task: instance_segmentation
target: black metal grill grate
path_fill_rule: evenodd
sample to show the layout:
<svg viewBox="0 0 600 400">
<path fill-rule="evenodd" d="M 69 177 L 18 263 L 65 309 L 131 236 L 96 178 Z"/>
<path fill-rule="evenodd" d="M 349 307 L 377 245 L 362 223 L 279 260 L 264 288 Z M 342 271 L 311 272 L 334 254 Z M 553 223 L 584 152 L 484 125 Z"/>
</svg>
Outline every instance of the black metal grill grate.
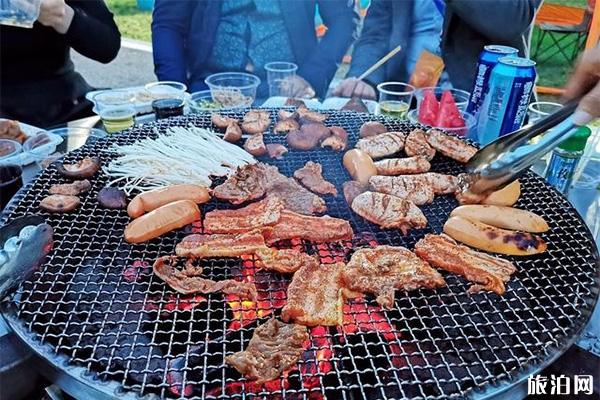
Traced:
<svg viewBox="0 0 600 400">
<path fill-rule="evenodd" d="M 281 379 L 259 388 L 240 378 L 235 370 L 222 364 L 225 355 L 245 348 L 257 323 L 263 322 L 270 312 L 278 315 L 289 279 L 276 273 L 256 271 L 251 260 L 226 259 L 202 261 L 206 275 L 212 279 L 241 278 L 245 271 L 254 276 L 261 299 L 262 318 L 253 323 L 248 313 L 242 315 L 241 330 L 227 330 L 234 319 L 232 307 L 220 294 L 202 296 L 197 307 L 185 310 L 193 296 L 180 296 L 153 275 L 150 266 L 157 256 L 173 253 L 175 244 L 187 233 L 181 230 L 145 244 L 131 246 L 122 241 L 123 228 L 129 221 L 125 211 L 105 210 L 97 205 L 96 194 L 110 180 L 103 173 L 93 179 L 93 190 L 82 197 L 82 206 L 73 214 L 45 215 L 55 231 L 55 247 L 44 266 L 19 291 L 12 306 L 5 311 L 13 325 L 28 333 L 28 342 L 45 345 L 45 356 L 52 361 L 63 355 L 69 362 L 58 366 L 62 369 L 76 367 L 92 375 L 87 384 L 108 392 L 107 381 L 115 381 L 123 392 L 118 396 L 155 395 L 162 397 L 241 398 L 249 394 L 271 398 L 337 399 L 378 398 L 458 398 L 488 394 L 517 381 L 525 372 L 552 358 L 569 343 L 586 322 L 598 292 L 598 254 L 587 228 L 567 201 L 531 172 L 522 178 L 523 192 L 517 206 L 537 213 L 549 221 L 548 252 L 535 257 L 511 258 L 519 270 L 508 283 L 505 297 L 487 293 L 467 295 L 468 282 L 455 275 L 443 273 L 449 286 L 435 291 L 420 290 L 396 295 L 395 308 L 382 312 L 372 298 L 349 302 L 345 309 L 344 328 L 313 328 L 310 343 L 297 368 Z M 340 193 L 339 197 L 325 196 L 329 215 L 349 220 L 358 236 L 353 242 L 322 245 L 305 242 L 289 242 L 281 245 L 300 247 L 327 263 L 348 258 L 353 248 L 373 243 L 412 246 L 426 233 L 439 231 L 456 203 L 452 196 L 441 196 L 423 208 L 430 227 L 403 237 L 395 230 L 382 230 L 351 212 Z M 85 155 L 100 155 L 105 162 L 113 155 L 106 151 L 113 143 L 130 143 L 173 125 L 211 126 L 209 115 L 194 115 L 143 125 L 85 146 L 66 157 L 71 162 Z M 349 178 L 341 163 L 341 154 L 322 149 L 306 152 L 291 151 L 280 161 L 268 160 L 289 176 L 309 159 L 323 164 L 324 176 L 339 188 Z M 16 204 L 8 218 L 41 213 L 37 206 L 51 185 L 62 181 L 53 165 L 41 174 Z M 327 123 L 348 129 L 353 147 L 361 123 L 378 118 L 394 130 L 410 131 L 410 125 L 365 114 L 332 112 Z M 438 155 L 432 162 L 432 171 L 454 174 L 462 172 L 462 166 Z M 266 135 L 266 142 L 284 142 L 284 136 Z M 217 206 L 216 200 L 202 207 L 204 212 Z"/>
</svg>

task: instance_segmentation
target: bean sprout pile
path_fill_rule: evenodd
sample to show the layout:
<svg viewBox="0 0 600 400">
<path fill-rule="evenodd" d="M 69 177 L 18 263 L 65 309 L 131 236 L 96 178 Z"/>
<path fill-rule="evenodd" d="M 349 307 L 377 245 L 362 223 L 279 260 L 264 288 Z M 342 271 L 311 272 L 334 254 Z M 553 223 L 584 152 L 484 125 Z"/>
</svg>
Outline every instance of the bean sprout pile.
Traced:
<svg viewBox="0 0 600 400">
<path fill-rule="evenodd" d="M 208 187 L 212 184 L 211 176 L 217 177 L 229 175 L 238 167 L 256 162 L 254 157 L 241 148 L 223 140 L 215 133 L 206 129 L 191 126 L 187 128 L 179 127 L 172 127 L 156 138 L 147 138 L 130 145 L 115 145 L 108 150 L 120 155 L 103 168 L 104 172 L 115 178 L 108 186 L 118 185 L 128 194 L 135 190 L 144 191 L 175 184 L 196 184 Z"/>
</svg>

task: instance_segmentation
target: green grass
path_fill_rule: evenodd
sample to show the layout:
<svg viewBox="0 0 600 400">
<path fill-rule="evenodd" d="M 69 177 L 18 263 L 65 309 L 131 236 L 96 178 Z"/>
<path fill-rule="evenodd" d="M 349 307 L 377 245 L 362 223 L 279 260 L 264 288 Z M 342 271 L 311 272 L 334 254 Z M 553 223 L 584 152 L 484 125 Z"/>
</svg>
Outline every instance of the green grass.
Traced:
<svg viewBox="0 0 600 400">
<path fill-rule="evenodd" d="M 136 0 L 107 0 L 108 5 L 115 15 L 115 19 L 123 37 L 146 41 L 151 41 L 150 25 L 151 23 L 151 12 L 141 12 L 137 7 Z M 549 60 L 542 63 L 538 64 L 539 85 L 543 86 L 562 87 L 568 78 L 573 66 L 561 55 L 556 55 Z M 585 7 L 586 0 L 546 0 L 550 3 L 561 4 L 575 6 Z M 536 27 L 534 30 L 532 41 L 532 49 L 538 41 L 539 32 Z M 548 37 L 544 42 L 544 47 L 550 43 Z"/>
<path fill-rule="evenodd" d="M 135 39 L 149 42 L 151 39 L 151 21 L 152 19 L 151 12 L 143 12 L 138 9 L 137 6 L 136 0 L 107 0 L 107 4 L 115 16 L 115 19 L 123 37 Z"/>
</svg>

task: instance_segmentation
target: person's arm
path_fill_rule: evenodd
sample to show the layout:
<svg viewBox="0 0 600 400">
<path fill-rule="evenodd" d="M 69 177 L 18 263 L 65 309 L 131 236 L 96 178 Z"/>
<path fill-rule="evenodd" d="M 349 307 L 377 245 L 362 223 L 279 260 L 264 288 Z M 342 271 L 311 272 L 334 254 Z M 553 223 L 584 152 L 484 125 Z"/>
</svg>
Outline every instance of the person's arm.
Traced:
<svg viewBox="0 0 600 400">
<path fill-rule="evenodd" d="M 340 61 L 351 43 L 353 33 L 355 26 L 354 20 L 356 15 L 348 5 L 347 0 L 338 0 L 330 1 L 319 1 L 319 10 L 324 23 L 328 28 L 326 34 L 321 40 L 316 50 L 299 68 L 297 72 L 300 76 L 307 80 L 318 94 L 323 96 L 327 90 L 329 83 L 335 72 Z"/>
<path fill-rule="evenodd" d="M 159 80 L 170 80 L 187 83 L 187 65 L 185 55 L 186 41 L 189 33 L 191 17 L 198 2 L 191 0 L 156 0 L 153 13 L 152 30 L 153 55 L 155 67 L 155 72 Z"/>
<path fill-rule="evenodd" d="M 519 36 L 523 34 L 534 20 L 535 14 L 542 0 L 499 0 L 493 1 L 471 0 L 446 0 L 446 6 L 458 15 L 461 19 L 475 30 L 484 35 L 491 40 L 508 40 Z"/>
<path fill-rule="evenodd" d="M 600 118 L 600 44 L 594 48 L 586 50 L 577 64 L 575 71 L 569 80 L 565 90 L 565 99 L 571 99 L 583 96 L 576 111 L 573 116 L 573 121 L 579 125 L 585 125 L 595 118 Z"/>
</svg>

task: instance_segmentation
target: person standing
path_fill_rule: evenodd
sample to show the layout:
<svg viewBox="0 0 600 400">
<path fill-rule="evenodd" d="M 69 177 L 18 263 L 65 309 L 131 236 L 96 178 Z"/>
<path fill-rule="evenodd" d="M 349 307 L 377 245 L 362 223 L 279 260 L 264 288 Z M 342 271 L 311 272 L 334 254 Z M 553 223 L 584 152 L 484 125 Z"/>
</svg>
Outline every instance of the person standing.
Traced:
<svg viewBox="0 0 600 400">
<path fill-rule="evenodd" d="M 9 26 L 0 26 L 0 117 L 14 119 L 40 127 L 51 127 L 75 119 L 91 115 L 93 104 L 85 99 L 85 94 L 92 89 L 80 74 L 76 72 L 70 57 L 70 50 L 73 49 L 83 55 L 99 62 L 108 63 L 116 57 L 120 48 L 120 33 L 111 13 L 106 6 L 103 0 L 42 0 L 38 19 L 32 28 L 25 28 Z"/>
<path fill-rule="evenodd" d="M 210 74 L 221 72 L 250 72 L 260 77 L 263 83 L 259 89 L 258 97 L 266 97 L 267 92 L 264 65 L 273 61 L 295 62 L 298 66 L 296 86 L 298 98 L 311 91 L 322 97 L 325 93 L 338 65 L 350 44 L 355 25 L 353 6 L 346 0 L 296 0 L 292 1 L 256 0 L 226 0 L 220 1 L 198 0 L 156 0 L 152 24 L 152 37 L 154 52 L 155 72 L 159 80 L 172 80 L 185 83 L 192 92 L 207 88 L 203 80 Z M 317 6 L 327 30 L 324 37 L 317 39 L 314 18 Z"/>
</svg>

